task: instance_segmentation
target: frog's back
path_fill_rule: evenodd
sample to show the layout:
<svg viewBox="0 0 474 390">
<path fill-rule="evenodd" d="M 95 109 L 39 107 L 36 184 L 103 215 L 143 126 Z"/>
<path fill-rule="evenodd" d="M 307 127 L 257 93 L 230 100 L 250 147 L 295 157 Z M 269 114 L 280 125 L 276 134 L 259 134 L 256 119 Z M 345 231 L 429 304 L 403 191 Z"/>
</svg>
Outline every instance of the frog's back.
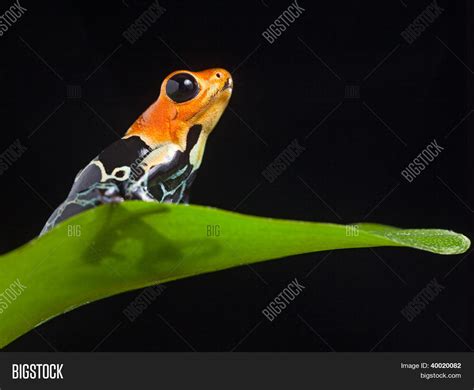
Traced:
<svg viewBox="0 0 474 390">
<path fill-rule="evenodd" d="M 97 183 L 114 182 L 118 185 L 127 181 L 133 173 L 133 169 L 138 166 L 145 156 L 149 154 L 151 149 L 139 136 L 133 136 L 128 138 L 123 138 L 117 141 L 104 150 L 93 160 L 77 175 L 68 197 L 74 197 L 77 193 L 85 191 Z"/>
</svg>

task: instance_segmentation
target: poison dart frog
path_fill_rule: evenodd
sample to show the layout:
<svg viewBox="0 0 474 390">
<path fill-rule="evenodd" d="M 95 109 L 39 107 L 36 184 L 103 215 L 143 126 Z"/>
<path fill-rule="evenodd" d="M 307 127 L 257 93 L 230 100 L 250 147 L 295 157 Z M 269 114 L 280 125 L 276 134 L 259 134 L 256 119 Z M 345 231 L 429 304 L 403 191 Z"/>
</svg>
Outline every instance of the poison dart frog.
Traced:
<svg viewBox="0 0 474 390">
<path fill-rule="evenodd" d="M 189 189 L 201 164 L 207 139 L 220 118 L 228 103 L 232 93 L 233 83 L 230 73 L 219 67 L 198 72 L 184 71 L 175 71 L 163 80 L 158 99 L 134 122 L 123 137 L 105 149 L 84 168 L 77 175 L 67 198 L 52 214 L 40 234 L 48 232 L 58 223 L 89 208 L 108 203 L 117 203 L 126 200 L 139 200 L 178 203 L 188 203 Z"/>
</svg>

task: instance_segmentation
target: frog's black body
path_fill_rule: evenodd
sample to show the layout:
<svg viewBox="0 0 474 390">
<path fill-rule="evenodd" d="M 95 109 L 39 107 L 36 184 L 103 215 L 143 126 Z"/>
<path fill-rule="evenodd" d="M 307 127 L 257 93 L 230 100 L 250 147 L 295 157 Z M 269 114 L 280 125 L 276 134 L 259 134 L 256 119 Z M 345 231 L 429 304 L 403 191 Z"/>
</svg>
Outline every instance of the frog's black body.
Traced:
<svg viewBox="0 0 474 390">
<path fill-rule="evenodd" d="M 116 203 L 125 200 L 139 200 L 178 203 L 183 202 L 188 203 L 189 189 L 195 177 L 197 167 L 194 167 L 190 161 L 190 152 L 199 139 L 201 129 L 201 125 L 195 125 L 188 131 L 187 144 L 185 151 L 176 150 L 168 161 L 148 167 L 143 166 L 143 160 L 163 145 L 153 148 L 147 145 L 138 135 L 120 139 L 103 151 L 82 170 L 77 175 L 68 197 L 52 214 L 40 234 L 46 233 L 58 223 L 90 208 L 106 203 Z"/>
</svg>

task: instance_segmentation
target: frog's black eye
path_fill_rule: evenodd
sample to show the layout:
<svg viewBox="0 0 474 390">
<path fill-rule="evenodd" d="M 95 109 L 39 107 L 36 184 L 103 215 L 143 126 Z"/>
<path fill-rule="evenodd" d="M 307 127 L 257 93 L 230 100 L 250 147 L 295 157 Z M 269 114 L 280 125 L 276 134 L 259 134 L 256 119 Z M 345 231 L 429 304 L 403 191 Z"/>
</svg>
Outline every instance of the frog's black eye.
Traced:
<svg viewBox="0 0 474 390">
<path fill-rule="evenodd" d="M 199 92 L 199 86 L 195 78 L 191 75 L 187 73 L 180 73 L 175 75 L 169 79 L 166 85 L 166 93 L 168 97 L 177 103 L 180 103 L 188 101 L 194 98 Z"/>
</svg>

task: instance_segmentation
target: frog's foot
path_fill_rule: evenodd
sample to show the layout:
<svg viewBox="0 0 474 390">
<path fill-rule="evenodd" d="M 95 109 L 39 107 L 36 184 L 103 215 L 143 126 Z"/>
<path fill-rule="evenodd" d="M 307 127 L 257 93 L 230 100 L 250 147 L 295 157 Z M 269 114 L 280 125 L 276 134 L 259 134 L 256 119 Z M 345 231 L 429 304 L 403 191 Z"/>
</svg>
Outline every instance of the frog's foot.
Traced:
<svg viewBox="0 0 474 390">
<path fill-rule="evenodd" d="M 99 202 L 102 204 L 120 203 L 124 201 L 124 199 L 120 193 L 120 191 L 115 187 L 105 188 L 97 188 L 98 198 Z"/>
<path fill-rule="evenodd" d="M 158 201 L 148 190 L 144 185 L 135 185 L 129 189 L 126 195 L 126 199 L 133 200 L 139 200 L 149 202 L 156 202 Z"/>
</svg>

